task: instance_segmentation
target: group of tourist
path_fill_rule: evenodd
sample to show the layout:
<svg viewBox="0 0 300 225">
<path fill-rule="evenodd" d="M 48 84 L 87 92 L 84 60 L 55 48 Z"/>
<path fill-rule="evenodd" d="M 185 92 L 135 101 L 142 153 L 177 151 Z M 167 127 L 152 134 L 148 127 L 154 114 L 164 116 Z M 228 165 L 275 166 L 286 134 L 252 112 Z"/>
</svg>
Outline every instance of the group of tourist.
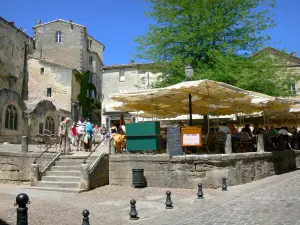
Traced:
<svg viewBox="0 0 300 225">
<path fill-rule="evenodd" d="M 117 127 L 114 123 L 108 131 L 104 123 L 100 128 L 97 124 L 92 124 L 88 118 L 86 119 L 81 117 L 78 122 L 74 122 L 72 123 L 70 118 L 63 117 L 59 125 L 58 131 L 59 141 L 59 148 L 61 152 L 68 155 L 71 149 L 70 145 L 76 147 L 76 151 L 92 151 L 92 144 L 98 142 L 103 146 L 108 144 L 109 137 L 113 138 L 117 151 L 121 151 L 122 149 L 126 148 L 125 140 L 125 127 L 124 125 Z"/>
<path fill-rule="evenodd" d="M 253 125 L 253 129 L 251 131 L 250 124 L 245 124 L 245 125 L 241 130 L 239 133 L 237 128 L 235 128 L 233 124 L 229 124 L 223 123 L 219 128 L 218 132 L 223 132 L 227 134 L 232 134 L 230 135 L 234 138 L 239 138 L 243 141 L 245 142 L 250 141 L 256 141 L 256 139 L 257 135 L 262 134 L 268 134 L 270 144 L 273 146 L 278 144 L 278 138 L 279 136 L 283 136 L 286 142 L 289 149 L 292 149 L 291 142 L 291 137 L 294 135 L 300 134 L 299 133 L 295 127 L 291 128 L 286 127 L 276 128 L 272 126 L 259 127 L 257 123 Z M 253 145 L 255 146 L 257 144 L 256 143 Z"/>
</svg>

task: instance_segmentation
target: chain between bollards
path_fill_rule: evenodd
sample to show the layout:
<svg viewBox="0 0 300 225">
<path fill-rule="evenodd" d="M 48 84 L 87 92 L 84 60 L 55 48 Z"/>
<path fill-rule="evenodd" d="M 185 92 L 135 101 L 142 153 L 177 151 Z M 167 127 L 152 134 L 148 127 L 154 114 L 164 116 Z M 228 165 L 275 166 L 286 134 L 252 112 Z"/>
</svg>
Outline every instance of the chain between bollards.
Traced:
<svg viewBox="0 0 300 225">
<path fill-rule="evenodd" d="M 27 194 L 23 193 L 20 193 L 16 198 L 16 203 L 13 205 L 17 206 L 18 204 L 17 213 L 17 225 L 28 225 L 28 211 L 27 204 L 30 204 L 29 198 Z"/>
<path fill-rule="evenodd" d="M 227 191 L 227 186 L 226 177 L 223 177 L 222 180 L 222 191 Z"/>
</svg>

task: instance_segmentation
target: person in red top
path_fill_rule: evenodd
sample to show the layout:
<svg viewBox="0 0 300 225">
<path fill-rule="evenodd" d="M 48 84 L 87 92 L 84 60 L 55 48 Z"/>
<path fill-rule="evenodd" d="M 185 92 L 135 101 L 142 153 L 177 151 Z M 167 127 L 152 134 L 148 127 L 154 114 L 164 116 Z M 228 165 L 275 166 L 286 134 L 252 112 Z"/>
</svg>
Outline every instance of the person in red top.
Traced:
<svg viewBox="0 0 300 225">
<path fill-rule="evenodd" d="M 76 122 L 73 122 L 72 126 L 71 127 L 71 141 L 73 146 L 77 146 L 75 144 L 77 141 L 77 135 Z"/>
</svg>

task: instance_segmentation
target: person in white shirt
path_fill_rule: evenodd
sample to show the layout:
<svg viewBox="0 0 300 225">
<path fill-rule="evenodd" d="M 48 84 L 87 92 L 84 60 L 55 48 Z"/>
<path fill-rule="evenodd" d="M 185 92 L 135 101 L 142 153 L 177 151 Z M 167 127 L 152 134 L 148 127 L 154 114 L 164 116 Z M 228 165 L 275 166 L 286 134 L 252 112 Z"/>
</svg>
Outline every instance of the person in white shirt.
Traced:
<svg viewBox="0 0 300 225">
<path fill-rule="evenodd" d="M 226 134 L 230 134 L 230 130 L 226 123 L 222 123 L 220 127 L 219 125 L 219 132 L 222 132 Z"/>
<path fill-rule="evenodd" d="M 290 150 L 294 150 L 291 146 L 289 137 L 293 136 L 291 135 L 293 134 L 289 133 L 287 128 L 283 127 L 280 127 L 282 128 L 278 131 L 278 135 L 281 136 L 281 135 L 285 137 L 285 140 L 287 144 L 290 149 Z"/>
<path fill-rule="evenodd" d="M 283 135 L 292 136 L 292 134 L 288 132 L 288 130 L 283 127 L 278 131 L 278 135 Z"/>
</svg>

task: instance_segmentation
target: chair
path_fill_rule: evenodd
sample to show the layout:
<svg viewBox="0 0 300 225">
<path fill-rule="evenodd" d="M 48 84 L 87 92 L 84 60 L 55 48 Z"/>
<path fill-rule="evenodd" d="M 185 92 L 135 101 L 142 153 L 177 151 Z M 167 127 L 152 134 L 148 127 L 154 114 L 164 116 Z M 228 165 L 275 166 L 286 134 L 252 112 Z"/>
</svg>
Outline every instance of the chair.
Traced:
<svg viewBox="0 0 300 225">
<path fill-rule="evenodd" d="M 206 143 L 207 145 L 207 150 L 209 154 L 212 151 L 210 150 L 215 150 L 216 148 L 217 143 L 218 143 L 217 139 L 216 134 L 212 133 L 209 133 L 207 137 Z"/>
<path fill-rule="evenodd" d="M 240 141 L 241 142 L 237 142 L 237 152 L 239 153 L 243 152 L 250 151 L 252 146 L 253 146 L 253 142 L 252 142 L 250 137 L 248 133 L 246 132 L 241 132 Z"/>
<path fill-rule="evenodd" d="M 52 135 L 52 134 L 49 130 L 45 129 L 44 132 L 44 136 L 45 134 L 48 135 Z"/>
<path fill-rule="evenodd" d="M 45 134 L 41 137 L 43 137 L 43 139 L 45 146 L 44 145 L 45 151 L 47 148 L 49 153 L 50 153 L 50 149 L 48 149 L 51 145 L 51 135 Z"/>
<path fill-rule="evenodd" d="M 56 134 L 52 134 L 51 137 L 51 145 L 54 145 L 56 149 L 57 152 L 58 145 L 60 141 L 60 137 L 55 135 Z"/>
<path fill-rule="evenodd" d="M 37 148 L 40 148 L 40 152 L 43 144 L 43 139 L 42 135 L 38 133 L 37 135 L 36 133 L 36 138 Z"/>
<path fill-rule="evenodd" d="M 225 146 L 227 138 L 227 134 L 223 132 L 219 131 L 216 133 L 217 145 L 217 152 L 220 153 L 221 153 L 225 152 Z"/>
</svg>

